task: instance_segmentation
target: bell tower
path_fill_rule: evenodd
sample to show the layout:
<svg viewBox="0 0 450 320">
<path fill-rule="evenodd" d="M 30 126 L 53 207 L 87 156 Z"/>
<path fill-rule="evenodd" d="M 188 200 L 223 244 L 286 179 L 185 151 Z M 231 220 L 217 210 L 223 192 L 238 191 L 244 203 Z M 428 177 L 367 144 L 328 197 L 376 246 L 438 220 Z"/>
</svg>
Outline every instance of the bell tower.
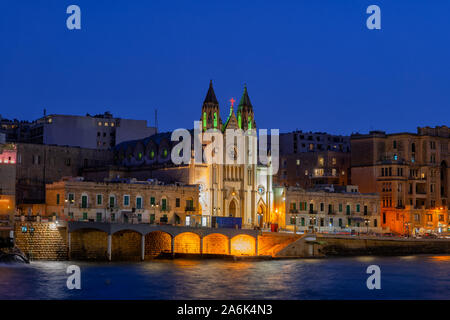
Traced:
<svg viewBox="0 0 450 320">
<path fill-rule="evenodd" d="M 203 132 L 209 129 L 213 129 L 222 130 L 222 122 L 220 117 L 220 113 L 219 104 L 216 97 L 211 80 L 210 83 L 209 88 L 202 106 L 202 113 L 201 117 L 202 129 Z"/>
<path fill-rule="evenodd" d="M 239 104 L 238 107 L 237 116 L 238 124 L 239 128 L 245 131 L 246 131 L 250 129 L 256 129 L 256 123 L 254 119 L 254 116 L 253 107 L 250 101 L 247 90 L 247 86 L 245 84 L 244 88 L 244 91 Z"/>
</svg>

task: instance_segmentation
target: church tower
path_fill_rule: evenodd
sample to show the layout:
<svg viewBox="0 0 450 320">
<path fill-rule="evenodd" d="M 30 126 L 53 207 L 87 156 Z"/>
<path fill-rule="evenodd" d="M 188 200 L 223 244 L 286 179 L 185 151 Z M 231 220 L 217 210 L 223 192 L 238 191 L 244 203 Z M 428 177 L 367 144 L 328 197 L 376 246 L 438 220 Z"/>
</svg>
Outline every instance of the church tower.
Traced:
<svg viewBox="0 0 450 320">
<path fill-rule="evenodd" d="M 207 94 L 203 103 L 202 110 L 201 120 L 202 126 L 202 131 L 205 131 L 209 129 L 215 129 L 222 130 L 222 122 L 220 117 L 220 113 L 219 104 L 215 95 L 213 87 L 211 79 Z"/>
<path fill-rule="evenodd" d="M 239 104 L 238 107 L 237 116 L 238 124 L 239 128 L 244 130 L 245 131 L 249 130 L 250 129 L 256 129 L 256 124 L 254 118 L 254 114 L 252 105 L 249 98 L 246 85 L 244 87 L 244 91 Z"/>
</svg>

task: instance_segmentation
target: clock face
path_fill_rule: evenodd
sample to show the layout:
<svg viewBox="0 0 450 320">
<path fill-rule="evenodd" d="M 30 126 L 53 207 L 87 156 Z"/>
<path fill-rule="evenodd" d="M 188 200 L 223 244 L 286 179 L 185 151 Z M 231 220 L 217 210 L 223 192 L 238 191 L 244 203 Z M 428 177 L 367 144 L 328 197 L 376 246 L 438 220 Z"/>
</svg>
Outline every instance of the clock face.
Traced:
<svg viewBox="0 0 450 320">
<path fill-rule="evenodd" d="M 262 187 L 261 184 L 258 188 L 258 192 L 261 196 L 262 195 L 265 193 L 265 189 L 263 185 Z"/>
</svg>

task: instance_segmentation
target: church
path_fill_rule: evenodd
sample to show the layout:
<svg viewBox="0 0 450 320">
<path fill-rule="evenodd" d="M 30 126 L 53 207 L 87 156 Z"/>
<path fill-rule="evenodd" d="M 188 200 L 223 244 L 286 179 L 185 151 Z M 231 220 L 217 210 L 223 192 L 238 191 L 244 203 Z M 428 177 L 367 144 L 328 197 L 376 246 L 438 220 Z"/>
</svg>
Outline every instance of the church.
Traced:
<svg viewBox="0 0 450 320">
<path fill-rule="evenodd" d="M 251 158 L 256 155 L 257 145 L 257 139 L 251 139 L 246 136 L 244 144 L 243 161 L 232 163 L 225 161 L 214 163 L 207 163 L 195 161 L 193 152 L 188 163 L 174 164 L 170 156 L 177 143 L 171 140 L 172 132 L 157 133 L 144 139 L 123 142 L 114 148 L 114 156 L 116 168 L 109 168 L 109 178 L 119 177 L 135 178 L 139 180 L 157 179 L 166 183 L 176 183 L 194 185 L 199 185 L 199 202 L 202 226 L 211 226 L 212 216 L 241 217 L 243 227 L 251 228 L 257 226 L 263 226 L 274 220 L 273 213 L 273 204 L 272 177 L 269 166 Z M 211 81 L 202 106 L 200 118 L 201 130 L 202 151 L 207 149 L 209 139 L 207 137 L 211 131 L 224 133 L 228 130 L 256 131 L 256 126 L 254 110 L 245 85 L 236 113 L 234 109 L 234 102 L 232 98 L 230 109 L 226 121 L 222 121 L 219 104 Z M 236 157 L 236 141 L 227 141 L 226 134 L 223 140 L 223 157 L 229 156 Z M 189 130 L 191 135 L 195 135 L 196 130 Z"/>
</svg>

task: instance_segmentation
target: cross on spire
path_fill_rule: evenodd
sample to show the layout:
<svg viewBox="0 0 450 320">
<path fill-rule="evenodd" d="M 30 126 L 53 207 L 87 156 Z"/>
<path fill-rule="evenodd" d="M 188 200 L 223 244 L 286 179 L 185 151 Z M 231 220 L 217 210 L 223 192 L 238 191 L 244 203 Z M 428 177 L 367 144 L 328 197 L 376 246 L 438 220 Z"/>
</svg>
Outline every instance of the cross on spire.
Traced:
<svg viewBox="0 0 450 320">
<path fill-rule="evenodd" d="M 235 101 L 232 97 L 229 101 L 231 102 L 231 106 L 233 109 L 234 103 L 236 100 Z"/>
</svg>

